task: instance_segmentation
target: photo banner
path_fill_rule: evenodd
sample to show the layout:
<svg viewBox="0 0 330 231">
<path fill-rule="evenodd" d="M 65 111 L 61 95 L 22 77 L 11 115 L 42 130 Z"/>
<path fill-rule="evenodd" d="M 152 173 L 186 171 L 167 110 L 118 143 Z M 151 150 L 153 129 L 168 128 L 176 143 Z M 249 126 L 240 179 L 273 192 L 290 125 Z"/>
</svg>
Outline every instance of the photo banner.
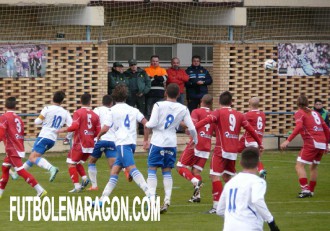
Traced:
<svg viewBox="0 0 330 231">
<path fill-rule="evenodd" d="M 330 44 L 322 43 L 285 43 L 283 44 L 278 44 L 278 74 L 283 76 L 314 76 L 329 75 L 330 71 Z"/>
<path fill-rule="evenodd" d="M 46 66 L 47 62 L 46 55 L 47 46 L 38 44 L 0 44 L 0 78 L 4 77 L 13 78 L 25 78 L 44 77 L 46 72 Z"/>
</svg>

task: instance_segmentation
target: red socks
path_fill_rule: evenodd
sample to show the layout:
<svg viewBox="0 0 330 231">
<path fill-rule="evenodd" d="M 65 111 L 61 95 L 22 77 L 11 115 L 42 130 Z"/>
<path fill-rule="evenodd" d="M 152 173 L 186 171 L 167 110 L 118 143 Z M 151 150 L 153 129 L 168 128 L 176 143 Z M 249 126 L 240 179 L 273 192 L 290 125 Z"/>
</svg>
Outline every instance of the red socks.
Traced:
<svg viewBox="0 0 330 231">
<path fill-rule="evenodd" d="M 309 188 L 311 192 L 315 192 L 314 191 L 316 185 L 316 181 L 310 181 L 309 184 Z"/>
<path fill-rule="evenodd" d="M 301 190 L 309 190 L 308 182 L 307 178 L 299 178 L 299 182 L 300 184 Z"/>
<path fill-rule="evenodd" d="M 188 169 L 184 167 L 180 167 L 178 173 L 189 181 L 191 181 L 194 177 L 189 169 Z"/>
<path fill-rule="evenodd" d="M 22 177 L 27 183 L 33 187 L 37 184 L 38 184 L 38 183 L 32 175 L 23 168 L 24 169 L 22 169 L 18 171 L 17 170 L 18 175 Z"/>
<path fill-rule="evenodd" d="M 5 189 L 7 182 L 8 184 L 9 177 L 9 173 L 10 167 L 6 166 L 3 166 L 2 164 L 2 175 L 0 179 L 0 189 Z"/>
<path fill-rule="evenodd" d="M 219 201 L 221 194 L 223 189 L 221 181 L 216 181 L 212 182 L 212 189 L 213 201 Z"/>
<path fill-rule="evenodd" d="M 77 163 L 76 168 L 78 172 L 81 177 L 86 176 L 85 170 L 82 164 L 78 164 Z"/>
<path fill-rule="evenodd" d="M 79 183 L 79 177 L 78 172 L 76 166 L 71 166 L 73 167 L 69 167 L 69 171 L 70 177 L 73 183 Z"/>
</svg>

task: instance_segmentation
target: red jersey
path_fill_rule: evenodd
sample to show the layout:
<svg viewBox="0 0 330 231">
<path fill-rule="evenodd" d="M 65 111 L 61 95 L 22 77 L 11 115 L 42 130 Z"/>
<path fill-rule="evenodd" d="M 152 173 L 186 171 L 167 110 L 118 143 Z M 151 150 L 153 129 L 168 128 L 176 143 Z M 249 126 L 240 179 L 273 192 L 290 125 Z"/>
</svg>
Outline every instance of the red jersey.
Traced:
<svg viewBox="0 0 330 231">
<path fill-rule="evenodd" d="M 82 148 L 83 153 L 91 153 L 93 152 L 94 144 L 94 139 L 98 134 L 100 131 L 100 121 L 98 115 L 95 113 L 90 109 L 86 107 L 83 107 L 74 112 L 72 125 L 68 128 L 68 132 L 70 132 L 74 131 L 74 144 L 80 144 Z"/>
<path fill-rule="evenodd" d="M 239 138 L 241 127 L 245 128 L 257 142 L 260 147 L 261 141 L 251 125 L 248 122 L 243 114 L 235 110 L 230 107 L 223 107 L 213 112 L 208 116 L 204 119 L 196 124 L 196 129 L 201 127 L 208 123 L 215 123 L 216 127 L 215 126 L 216 136 L 216 146 L 220 147 L 222 151 L 222 157 L 227 159 L 236 160 L 239 146 Z"/>
<path fill-rule="evenodd" d="M 265 128 L 265 122 L 266 120 L 265 113 L 261 111 L 257 110 L 251 110 L 245 114 L 245 118 L 254 129 L 257 133 L 260 140 L 262 141 Z M 246 131 L 243 136 L 244 137 L 246 146 L 251 146 L 252 143 L 253 144 L 257 144 L 256 142 L 250 134 Z M 251 144 L 250 145 L 246 145 L 249 144 Z M 252 145 L 255 146 L 257 145 Z"/>
<path fill-rule="evenodd" d="M 211 142 L 212 136 L 215 126 L 213 123 L 208 123 L 198 129 L 195 130 L 197 130 L 198 138 L 198 142 L 196 146 L 195 147 L 195 156 L 198 156 L 204 158 L 208 158 L 210 153 L 211 147 Z M 192 120 L 195 125 L 200 121 L 210 115 L 211 113 L 210 109 L 205 107 L 201 107 L 192 111 L 191 116 Z M 189 142 L 192 142 L 192 138 L 191 141 Z"/>
<path fill-rule="evenodd" d="M 184 93 L 185 83 L 189 81 L 189 77 L 185 71 L 186 70 L 180 69 L 178 69 L 170 68 L 166 70 L 168 75 L 167 84 L 174 83 L 178 84 L 179 88 L 180 88 L 180 92 L 181 94 Z"/>
<path fill-rule="evenodd" d="M 3 114 L 0 118 L 0 140 L 4 142 L 6 153 L 9 154 L 17 153 L 17 156 L 21 157 L 25 157 L 24 142 L 24 124 L 22 120 L 15 112 L 11 111 L 7 111 L 7 112 Z M 17 151 L 7 151 L 9 150 L 13 150 L 13 149 Z"/>
<path fill-rule="evenodd" d="M 289 142 L 293 140 L 296 135 L 300 134 L 304 142 L 304 146 L 313 147 L 319 149 L 327 149 L 327 144 L 329 140 L 329 129 L 320 115 L 315 111 L 309 109 L 306 111 L 301 109 L 296 112 L 294 116 L 296 125 L 292 133 L 288 138 Z"/>
</svg>

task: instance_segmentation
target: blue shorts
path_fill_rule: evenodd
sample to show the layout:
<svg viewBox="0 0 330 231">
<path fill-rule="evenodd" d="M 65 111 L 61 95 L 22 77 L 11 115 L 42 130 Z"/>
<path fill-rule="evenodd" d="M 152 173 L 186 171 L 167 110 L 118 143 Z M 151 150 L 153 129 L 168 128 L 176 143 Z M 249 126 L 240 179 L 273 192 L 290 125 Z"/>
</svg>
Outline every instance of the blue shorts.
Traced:
<svg viewBox="0 0 330 231">
<path fill-rule="evenodd" d="M 176 161 L 176 147 L 159 147 L 154 145 L 150 145 L 150 148 L 148 156 L 148 167 L 153 167 L 170 168 L 174 168 L 174 165 Z"/>
<path fill-rule="evenodd" d="M 32 152 L 34 151 L 40 154 L 44 154 L 45 152 L 53 147 L 55 143 L 53 140 L 41 137 L 38 137 L 35 142 L 33 147 Z"/>
<path fill-rule="evenodd" d="M 106 158 L 116 158 L 116 147 L 114 142 L 112 141 L 100 140 L 95 144 L 93 152 L 91 155 L 92 157 L 97 158 L 97 159 L 101 157 L 103 152 L 105 153 Z"/>
<path fill-rule="evenodd" d="M 125 168 L 132 165 L 135 165 L 134 156 L 136 145 L 132 144 L 128 145 L 120 145 L 116 146 L 117 152 L 117 156 L 114 165 L 121 166 L 119 167 Z"/>
</svg>

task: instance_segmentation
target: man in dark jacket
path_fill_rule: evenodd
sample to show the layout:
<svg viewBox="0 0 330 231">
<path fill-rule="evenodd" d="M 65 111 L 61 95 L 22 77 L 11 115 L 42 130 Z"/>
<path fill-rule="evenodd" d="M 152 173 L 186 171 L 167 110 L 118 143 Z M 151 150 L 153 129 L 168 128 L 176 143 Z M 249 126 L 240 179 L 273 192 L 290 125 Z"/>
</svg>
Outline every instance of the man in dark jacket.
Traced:
<svg viewBox="0 0 330 231">
<path fill-rule="evenodd" d="M 114 62 L 113 65 L 112 72 L 109 72 L 108 75 L 108 95 L 111 95 L 113 90 L 116 86 L 120 84 L 125 84 L 128 88 L 129 86 L 129 81 L 127 77 L 125 76 L 123 66 L 120 62 Z"/>
<path fill-rule="evenodd" d="M 322 100 L 321 100 L 318 98 L 317 97 L 314 101 L 314 106 L 313 110 L 317 111 L 321 116 L 325 122 L 328 127 L 330 127 L 329 115 L 328 111 L 324 109 Z"/>
<path fill-rule="evenodd" d="M 138 108 L 141 113 L 146 116 L 145 96 L 150 90 L 151 85 L 151 81 L 149 77 L 145 71 L 139 67 L 137 66 L 137 62 L 135 59 L 131 59 L 129 60 L 128 61 L 129 65 L 129 69 L 127 69 L 124 73 L 127 77 L 129 81 L 129 85 L 128 87 L 130 92 L 127 100 L 126 101 L 128 105 Z M 139 134 L 143 134 L 143 125 L 142 127 L 139 123 Z"/>
<path fill-rule="evenodd" d="M 190 112 L 190 113 L 195 109 L 199 107 L 201 98 L 206 94 L 208 93 L 208 88 L 207 86 L 212 84 L 213 80 L 207 69 L 206 69 L 200 65 L 201 60 L 201 56 L 193 56 L 192 59 L 192 65 L 186 69 L 186 73 L 187 73 L 189 77 L 189 81 L 185 83 L 186 88 L 186 92 L 188 104 L 188 108 Z"/>
</svg>

